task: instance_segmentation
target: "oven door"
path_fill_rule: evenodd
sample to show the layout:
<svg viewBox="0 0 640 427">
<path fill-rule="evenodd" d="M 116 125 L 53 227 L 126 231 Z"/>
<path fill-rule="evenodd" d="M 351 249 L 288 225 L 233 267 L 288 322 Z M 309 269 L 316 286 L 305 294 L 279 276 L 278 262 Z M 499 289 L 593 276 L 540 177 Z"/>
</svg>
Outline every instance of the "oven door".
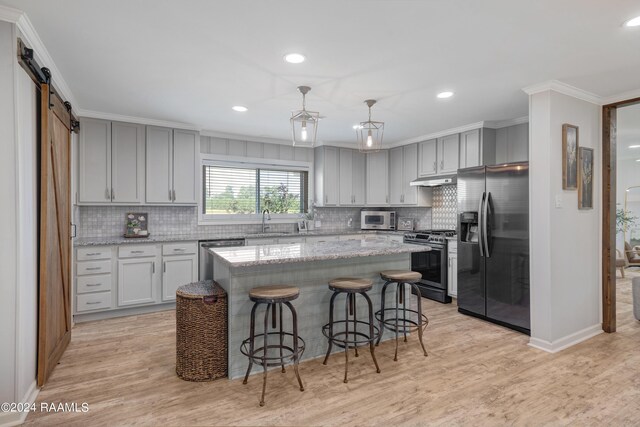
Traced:
<svg viewBox="0 0 640 427">
<path fill-rule="evenodd" d="M 447 259 L 446 248 L 441 246 L 431 244 L 432 251 L 412 253 L 411 258 L 411 269 L 422 274 L 422 279 L 419 284 L 433 287 L 447 291 Z"/>
</svg>

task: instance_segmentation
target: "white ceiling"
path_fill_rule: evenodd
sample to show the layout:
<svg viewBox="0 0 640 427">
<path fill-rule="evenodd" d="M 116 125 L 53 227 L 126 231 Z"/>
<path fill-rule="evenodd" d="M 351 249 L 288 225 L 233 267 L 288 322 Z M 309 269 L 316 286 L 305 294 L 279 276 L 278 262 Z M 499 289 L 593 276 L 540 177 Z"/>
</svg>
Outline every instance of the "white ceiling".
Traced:
<svg viewBox="0 0 640 427">
<path fill-rule="evenodd" d="M 363 99 L 378 98 L 372 117 L 386 122 L 385 141 L 394 142 L 484 120 L 504 120 L 527 115 L 527 97 L 520 88 L 554 78 L 604 97 L 640 88 L 640 31 L 621 27 L 624 20 L 640 15 L 638 0 L 547 0 L 525 1 L 503 0 L 385 0 L 264 1 L 147 0 L 0 0 L 3 4 L 26 11 L 78 101 L 80 109 L 194 124 L 201 129 L 252 136 L 288 139 L 290 112 L 301 104 L 296 85 L 312 85 L 306 106 L 324 115 L 317 137 L 325 143 L 355 141 L 354 124 L 367 118 Z M 301 65 L 286 64 L 281 57 L 288 52 L 302 52 L 309 59 Z M 448 89 L 457 94 L 449 100 L 437 100 L 435 94 Z M 232 105 L 247 105 L 248 113 L 232 112 Z"/>
<path fill-rule="evenodd" d="M 617 126 L 616 130 L 617 140 L 617 153 L 618 159 L 640 159 L 640 148 L 628 148 L 632 145 L 640 145 L 640 104 L 635 104 L 631 106 L 622 107 L 617 109 Z"/>
</svg>

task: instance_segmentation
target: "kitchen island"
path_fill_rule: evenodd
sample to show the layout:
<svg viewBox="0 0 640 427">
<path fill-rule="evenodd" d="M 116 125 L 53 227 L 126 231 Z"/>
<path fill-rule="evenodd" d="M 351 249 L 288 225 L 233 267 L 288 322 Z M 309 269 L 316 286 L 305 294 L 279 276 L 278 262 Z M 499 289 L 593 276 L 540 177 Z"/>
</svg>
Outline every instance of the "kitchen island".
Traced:
<svg viewBox="0 0 640 427">
<path fill-rule="evenodd" d="M 396 269 L 409 270 L 411 265 L 411 253 L 429 251 L 429 246 L 405 244 L 382 238 L 314 243 L 302 243 L 210 249 L 214 259 L 215 280 L 225 289 L 228 295 L 228 373 L 230 379 L 243 376 L 248 363 L 247 358 L 240 353 L 240 345 L 249 335 L 251 309 L 253 305 L 248 296 L 249 290 L 257 286 L 280 284 L 297 286 L 300 290 L 300 296 L 292 302 L 298 313 L 298 334 L 307 342 L 302 360 L 323 356 L 327 348 L 327 341 L 322 332 L 322 326 L 328 322 L 331 292 L 328 288 L 329 280 L 339 277 L 355 277 L 368 278 L 374 281 L 374 288 L 369 292 L 375 311 L 380 308 L 380 293 L 383 282 L 379 275 L 380 271 Z M 366 316 L 366 304 L 363 298 L 358 298 L 358 316 Z M 288 310 L 284 310 L 285 329 L 290 329 L 291 321 Z M 336 318 L 343 318 L 343 310 L 336 310 Z M 341 307 L 345 300 L 339 299 L 336 304 Z M 256 323 L 261 329 L 261 321 Z M 333 351 L 342 351 L 338 347 Z M 387 332 L 387 338 L 392 336 Z"/>
</svg>

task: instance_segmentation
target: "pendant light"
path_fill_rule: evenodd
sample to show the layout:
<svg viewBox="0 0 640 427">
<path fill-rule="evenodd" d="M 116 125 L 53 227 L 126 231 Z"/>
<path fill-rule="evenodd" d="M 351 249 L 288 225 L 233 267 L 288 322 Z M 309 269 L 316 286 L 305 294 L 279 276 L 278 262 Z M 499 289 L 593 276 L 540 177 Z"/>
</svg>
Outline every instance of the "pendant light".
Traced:
<svg viewBox="0 0 640 427">
<path fill-rule="evenodd" d="M 375 152 L 380 151 L 384 132 L 384 122 L 374 121 L 371 120 L 371 108 L 377 101 L 369 99 L 364 101 L 367 105 L 369 110 L 369 120 L 360 123 L 356 130 L 360 152 Z"/>
<path fill-rule="evenodd" d="M 290 121 L 291 125 L 293 146 L 313 147 L 316 141 L 317 129 L 319 118 L 319 112 L 306 111 L 306 94 L 312 89 L 307 86 L 300 86 L 296 89 L 302 94 L 303 99 L 302 106 L 302 110 L 293 111 Z"/>
</svg>

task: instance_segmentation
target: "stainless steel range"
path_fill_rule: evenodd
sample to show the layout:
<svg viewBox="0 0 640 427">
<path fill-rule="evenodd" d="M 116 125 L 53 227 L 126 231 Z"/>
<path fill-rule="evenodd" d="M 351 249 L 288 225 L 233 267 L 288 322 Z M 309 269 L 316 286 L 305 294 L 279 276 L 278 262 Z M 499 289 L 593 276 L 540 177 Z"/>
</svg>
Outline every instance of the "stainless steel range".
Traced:
<svg viewBox="0 0 640 427">
<path fill-rule="evenodd" d="M 411 270 L 422 273 L 422 280 L 417 284 L 423 297 L 428 298 L 443 303 L 451 303 L 452 299 L 448 294 L 447 287 L 448 280 L 447 269 L 447 237 L 453 237 L 457 233 L 453 230 L 421 230 L 404 234 L 404 243 L 430 246 L 432 250 L 427 252 L 413 253 L 411 256 Z"/>
</svg>

